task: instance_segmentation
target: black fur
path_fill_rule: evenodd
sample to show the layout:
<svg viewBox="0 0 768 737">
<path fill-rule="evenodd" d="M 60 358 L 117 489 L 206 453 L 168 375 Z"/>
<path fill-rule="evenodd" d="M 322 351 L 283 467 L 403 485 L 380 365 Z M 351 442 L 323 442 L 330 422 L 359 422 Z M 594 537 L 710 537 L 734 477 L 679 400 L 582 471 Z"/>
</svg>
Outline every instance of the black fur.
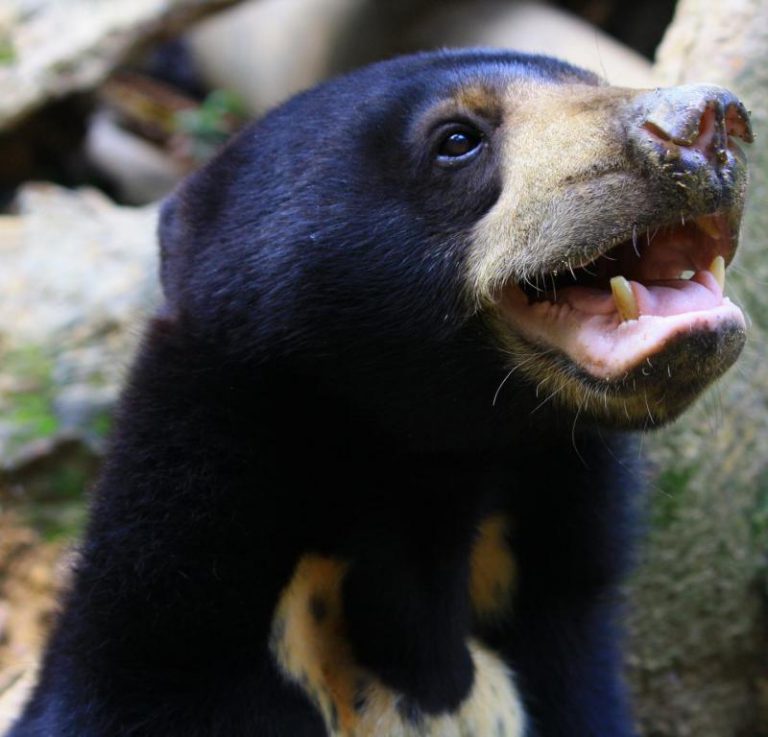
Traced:
<svg viewBox="0 0 768 737">
<path fill-rule="evenodd" d="M 501 182 L 491 163 L 482 171 L 436 169 L 423 131 L 413 129 L 417 113 L 468 79 L 594 80 L 591 75 L 551 59 L 496 52 L 422 54 L 375 65 L 294 98 L 243 133 L 169 200 L 161 217 L 162 277 L 168 304 L 152 322 L 123 396 L 109 457 L 95 497 L 75 579 L 45 657 L 39 687 L 10 737 L 321 737 L 325 732 L 319 714 L 303 694 L 279 675 L 266 647 L 275 603 L 302 553 L 321 552 L 351 561 L 343 596 L 350 641 L 357 660 L 401 693 L 414 714 L 452 711 L 468 693 L 474 673 L 464 640 L 470 632 L 503 653 L 518 680 L 537 737 L 627 737 L 633 733 L 621 689 L 615 630 L 616 585 L 627 568 L 628 509 L 635 482 L 624 441 L 546 406 L 534 413 L 534 387 L 516 375 L 507 381 L 495 406 L 491 401 L 509 366 L 491 330 L 469 306 L 464 281 L 467 233 L 499 196 Z M 468 556 L 480 519 L 497 510 L 510 511 L 520 574 L 512 621 L 481 627 L 473 622 L 467 595 Z"/>
</svg>

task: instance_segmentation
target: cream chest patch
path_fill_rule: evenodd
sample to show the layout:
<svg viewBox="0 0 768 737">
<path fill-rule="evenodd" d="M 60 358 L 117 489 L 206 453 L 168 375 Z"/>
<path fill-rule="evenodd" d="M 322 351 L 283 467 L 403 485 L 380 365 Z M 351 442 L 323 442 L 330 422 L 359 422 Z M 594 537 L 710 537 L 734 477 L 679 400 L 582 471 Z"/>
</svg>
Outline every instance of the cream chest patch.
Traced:
<svg viewBox="0 0 768 737">
<path fill-rule="evenodd" d="M 284 675 L 302 687 L 318 708 L 332 737 L 523 737 L 525 720 L 520 699 L 509 671 L 498 657 L 473 639 L 468 643 L 475 665 L 475 682 L 469 695 L 454 714 L 435 717 L 414 715 L 401 695 L 390 690 L 355 663 L 344 635 L 344 624 L 341 608 L 341 585 L 346 569 L 345 563 L 327 557 L 308 555 L 300 560 L 293 577 L 281 595 L 273 621 L 271 649 Z M 493 528 L 490 535 L 480 537 L 497 537 Z"/>
</svg>

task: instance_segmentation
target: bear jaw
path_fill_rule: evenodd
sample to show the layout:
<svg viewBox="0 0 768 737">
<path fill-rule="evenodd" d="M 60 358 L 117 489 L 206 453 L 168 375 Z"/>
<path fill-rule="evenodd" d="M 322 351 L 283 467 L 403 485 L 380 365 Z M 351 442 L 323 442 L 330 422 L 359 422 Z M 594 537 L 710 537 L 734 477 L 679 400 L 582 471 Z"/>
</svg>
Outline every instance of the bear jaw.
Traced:
<svg viewBox="0 0 768 737">
<path fill-rule="evenodd" d="M 649 234 L 640 246 L 635 236 L 604 252 L 582 268 L 569 269 L 565 277 L 548 276 L 539 283 L 543 286 L 506 284 L 495 302 L 496 330 L 506 346 L 519 356 L 522 349 L 532 355 L 531 361 L 521 362 L 522 371 L 538 382 L 537 394 L 545 387 L 544 402 L 554 399 L 611 425 L 632 428 L 661 424 L 677 417 L 707 385 L 723 374 L 737 358 L 746 340 L 746 324 L 743 312 L 724 295 L 725 266 L 736 250 L 738 214 L 704 216 L 687 224 L 660 229 L 656 240 Z M 624 281 L 624 287 L 616 289 L 616 280 Z"/>
<path fill-rule="evenodd" d="M 511 359 L 508 367 L 531 380 L 542 405 L 550 402 L 616 428 L 642 428 L 674 419 L 737 359 L 746 339 L 745 316 L 723 294 L 726 267 L 735 254 L 747 181 L 746 159 L 735 139 L 752 142 L 747 112 L 728 91 L 706 87 L 676 88 L 651 92 L 567 84 L 534 91 L 519 87 L 510 94 L 500 131 L 499 166 L 503 187 L 498 200 L 472 230 L 467 259 L 466 291 L 478 312 L 490 318 L 494 332 Z M 694 125 L 690 141 L 659 114 L 671 100 L 680 102 L 671 122 Z"/>
</svg>

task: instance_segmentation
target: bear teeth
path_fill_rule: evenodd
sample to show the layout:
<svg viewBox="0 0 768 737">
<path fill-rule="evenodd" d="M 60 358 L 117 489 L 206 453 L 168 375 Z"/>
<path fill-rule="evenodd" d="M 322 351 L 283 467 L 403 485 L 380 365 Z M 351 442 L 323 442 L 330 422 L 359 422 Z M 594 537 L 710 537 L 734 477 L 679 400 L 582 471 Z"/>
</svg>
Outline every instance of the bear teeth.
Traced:
<svg viewBox="0 0 768 737">
<path fill-rule="evenodd" d="M 725 261 L 723 256 L 719 255 L 714 258 L 709 267 L 709 271 L 713 274 L 719 285 L 722 292 L 724 290 L 725 282 Z"/>
<path fill-rule="evenodd" d="M 621 322 L 625 322 L 638 319 L 641 313 L 637 297 L 630 282 L 623 276 L 619 275 L 611 278 L 609 282 L 615 307 Z M 721 298 L 723 293 L 725 284 L 725 258 L 719 254 L 712 261 L 707 271 L 712 275 L 717 283 Z M 679 276 L 680 280 L 688 281 L 697 276 L 696 272 L 683 273 Z M 705 284 L 697 277 L 696 280 Z"/>
<path fill-rule="evenodd" d="M 630 284 L 624 276 L 616 276 L 610 279 L 610 284 L 615 306 L 622 321 L 637 320 L 640 314 L 636 299 Z"/>
</svg>

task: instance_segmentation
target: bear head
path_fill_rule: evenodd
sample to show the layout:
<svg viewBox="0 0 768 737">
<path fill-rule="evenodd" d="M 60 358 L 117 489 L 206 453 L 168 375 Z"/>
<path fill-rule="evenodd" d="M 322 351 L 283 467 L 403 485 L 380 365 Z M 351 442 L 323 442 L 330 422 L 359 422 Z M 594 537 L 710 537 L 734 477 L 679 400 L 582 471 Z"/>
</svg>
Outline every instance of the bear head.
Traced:
<svg viewBox="0 0 768 737">
<path fill-rule="evenodd" d="M 184 330 L 237 362 L 292 375 L 296 388 L 309 385 L 419 443 L 456 446 L 490 443 L 552 425 L 548 418 L 566 416 L 618 428 L 657 426 L 675 417 L 736 360 L 746 337 L 743 313 L 723 295 L 724 270 L 735 254 L 746 183 L 746 160 L 734 139 L 752 140 L 747 113 L 733 94 L 711 85 L 637 91 L 604 85 L 595 75 L 550 58 L 498 51 L 467 50 L 420 54 L 379 63 L 300 94 L 241 132 L 216 158 L 186 181 L 166 203 L 161 219 L 162 275 L 169 316 Z"/>
</svg>

